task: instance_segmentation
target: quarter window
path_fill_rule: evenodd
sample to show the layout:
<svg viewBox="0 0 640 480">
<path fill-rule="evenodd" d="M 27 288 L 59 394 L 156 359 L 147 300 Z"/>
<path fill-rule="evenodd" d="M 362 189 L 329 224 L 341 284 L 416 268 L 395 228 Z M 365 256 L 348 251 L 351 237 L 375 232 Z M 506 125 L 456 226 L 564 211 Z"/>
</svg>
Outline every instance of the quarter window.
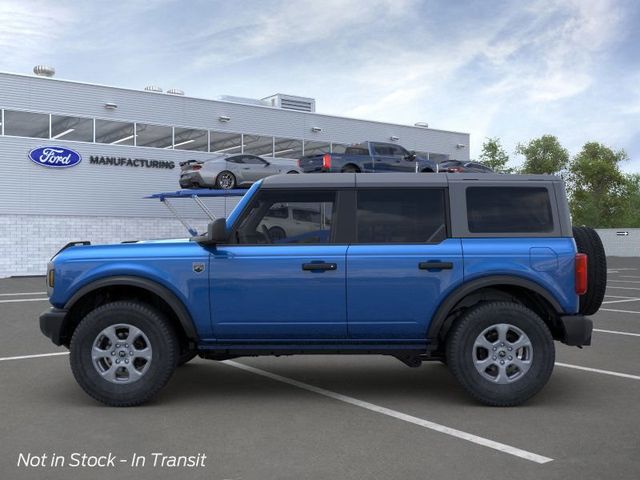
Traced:
<svg viewBox="0 0 640 480">
<path fill-rule="evenodd" d="M 553 231 L 553 219 L 548 190 L 542 187 L 468 187 L 466 193 L 469 231 L 473 233 L 540 233 Z"/>
<path fill-rule="evenodd" d="M 265 191 L 260 194 L 259 198 L 251 207 L 241 224 L 237 232 L 237 241 L 241 244 L 315 244 L 332 243 L 332 223 L 335 205 L 335 192 L 273 192 Z"/>
<path fill-rule="evenodd" d="M 359 190 L 357 196 L 357 243 L 438 243 L 446 238 L 446 222 L 444 189 L 413 189 L 397 190 L 383 189 Z"/>
</svg>

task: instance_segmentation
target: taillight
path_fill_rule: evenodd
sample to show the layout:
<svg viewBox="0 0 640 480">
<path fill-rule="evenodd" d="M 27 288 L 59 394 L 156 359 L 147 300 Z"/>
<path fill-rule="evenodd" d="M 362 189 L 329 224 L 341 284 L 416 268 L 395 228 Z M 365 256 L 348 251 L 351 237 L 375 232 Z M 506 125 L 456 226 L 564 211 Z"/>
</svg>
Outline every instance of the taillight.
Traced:
<svg viewBox="0 0 640 480">
<path fill-rule="evenodd" d="M 588 288 L 587 269 L 587 262 L 588 258 L 586 254 L 581 253 L 577 253 L 575 257 L 575 291 L 578 295 L 582 295 L 586 293 Z"/>
<path fill-rule="evenodd" d="M 301 167 L 301 159 L 298 159 L 297 161 L 297 165 L 300 169 Z"/>
<path fill-rule="evenodd" d="M 202 167 L 202 165 L 198 164 L 196 164 L 191 167 L 192 170 L 200 170 Z"/>
<path fill-rule="evenodd" d="M 329 154 L 324 154 L 322 158 L 322 165 L 323 169 L 329 170 L 331 167 L 331 155 Z"/>
</svg>

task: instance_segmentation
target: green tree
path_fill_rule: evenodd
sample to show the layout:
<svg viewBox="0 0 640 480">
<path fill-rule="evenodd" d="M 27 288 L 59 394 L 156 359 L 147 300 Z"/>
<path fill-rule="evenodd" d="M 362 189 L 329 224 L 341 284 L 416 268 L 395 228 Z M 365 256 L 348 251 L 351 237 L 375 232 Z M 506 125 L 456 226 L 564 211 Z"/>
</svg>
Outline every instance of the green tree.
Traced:
<svg viewBox="0 0 640 480">
<path fill-rule="evenodd" d="M 569 168 L 568 185 L 571 193 L 570 206 L 574 225 L 585 225 L 593 227 L 621 227 L 628 221 L 630 195 L 639 191 L 637 179 L 625 176 L 620 170 L 619 163 L 628 159 L 624 150 L 615 151 L 608 147 L 597 142 L 588 142 L 573 159 Z"/>
<path fill-rule="evenodd" d="M 531 174 L 560 174 L 564 172 L 569 162 L 569 151 L 563 147 L 555 136 L 547 134 L 523 144 L 518 144 L 516 148 L 516 154 L 522 155 L 526 158 L 520 173 Z"/>
<path fill-rule="evenodd" d="M 625 176 L 624 208 L 624 212 L 622 215 L 621 223 L 616 226 L 631 228 L 640 228 L 640 174 L 630 174 Z"/>
<path fill-rule="evenodd" d="M 482 152 L 479 157 L 479 162 L 498 173 L 513 173 L 514 169 L 506 166 L 509 161 L 509 157 L 501 144 L 499 137 L 486 137 L 482 147 Z"/>
</svg>

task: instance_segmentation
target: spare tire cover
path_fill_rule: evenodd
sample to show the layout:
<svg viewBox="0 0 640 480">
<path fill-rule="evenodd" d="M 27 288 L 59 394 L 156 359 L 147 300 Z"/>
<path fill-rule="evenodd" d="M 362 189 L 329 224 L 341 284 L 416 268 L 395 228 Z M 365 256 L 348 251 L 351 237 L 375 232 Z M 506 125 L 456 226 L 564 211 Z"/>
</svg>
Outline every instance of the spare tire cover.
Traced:
<svg viewBox="0 0 640 480">
<path fill-rule="evenodd" d="M 580 296 L 579 312 L 584 315 L 591 315 L 597 312 L 603 301 L 605 293 L 607 281 L 607 267 L 605 251 L 600 237 L 594 229 L 587 227 L 573 227 L 573 233 L 578 252 L 586 254 L 588 258 L 587 265 L 587 277 L 588 282 L 587 291 L 584 295 Z"/>
</svg>

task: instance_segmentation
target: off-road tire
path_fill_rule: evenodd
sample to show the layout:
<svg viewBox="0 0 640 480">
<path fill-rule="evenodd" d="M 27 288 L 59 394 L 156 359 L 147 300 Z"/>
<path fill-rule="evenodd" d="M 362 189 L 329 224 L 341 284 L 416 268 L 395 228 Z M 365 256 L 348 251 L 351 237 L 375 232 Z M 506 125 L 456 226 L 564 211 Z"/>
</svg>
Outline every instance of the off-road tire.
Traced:
<svg viewBox="0 0 640 480">
<path fill-rule="evenodd" d="M 360 172 L 359 168 L 353 165 L 348 165 L 344 167 L 343 167 L 341 171 L 341 173 L 360 173 Z"/>
<path fill-rule="evenodd" d="M 179 343 L 172 327 L 168 321 L 160 312 L 145 304 L 133 301 L 117 301 L 98 307 L 83 318 L 75 330 L 70 343 L 70 363 L 73 374 L 77 382 L 88 395 L 109 406 L 124 407 L 139 405 L 147 401 L 166 385 L 175 369 L 179 354 Z M 152 357 L 147 371 L 141 378 L 131 383 L 123 384 L 112 383 L 102 378 L 94 365 L 91 353 L 94 343 L 101 332 L 110 325 L 127 324 L 138 328 L 146 335 L 152 348 Z"/>
<path fill-rule="evenodd" d="M 476 399 L 482 403 L 491 406 L 513 406 L 521 404 L 539 392 L 547 382 L 553 370 L 555 359 L 555 350 L 552 336 L 547 326 L 537 314 L 520 304 L 512 302 L 489 302 L 470 308 L 456 321 L 447 337 L 446 350 L 447 365 L 454 376 L 465 389 Z M 496 324 L 508 324 L 521 330 L 526 334 L 532 345 L 531 364 L 528 371 L 511 383 L 503 384 L 495 383 L 483 377 L 474 366 L 474 344 L 479 335 L 486 329 Z"/>
<path fill-rule="evenodd" d="M 607 280 L 607 264 L 605 251 L 601 240 L 598 234 L 594 229 L 587 227 L 573 227 L 573 234 L 576 244 L 578 252 L 587 254 L 587 291 L 584 295 L 580 296 L 579 312 L 584 315 L 592 315 L 596 313 L 602 304 L 605 295 Z"/>
<path fill-rule="evenodd" d="M 186 364 L 192 360 L 198 355 L 197 351 L 193 350 L 187 350 L 185 351 L 180 353 L 178 359 L 176 367 L 180 367 Z"/>
</svg>

